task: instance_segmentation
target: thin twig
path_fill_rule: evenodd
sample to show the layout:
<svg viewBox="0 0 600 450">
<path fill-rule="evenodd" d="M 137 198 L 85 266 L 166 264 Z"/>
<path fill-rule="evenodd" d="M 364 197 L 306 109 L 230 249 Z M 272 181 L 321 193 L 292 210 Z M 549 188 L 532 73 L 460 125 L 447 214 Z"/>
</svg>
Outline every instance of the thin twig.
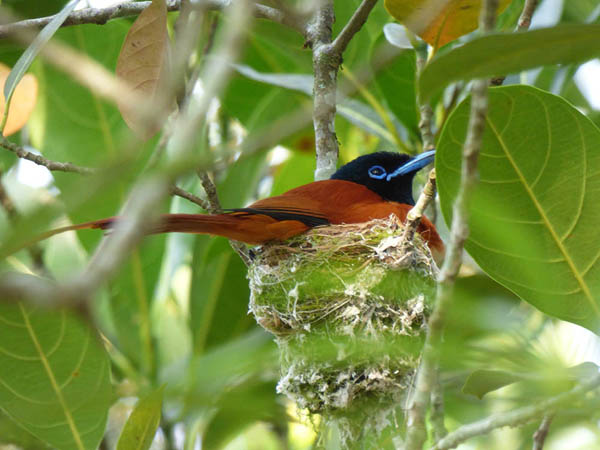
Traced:
<svg viewBox="0 0 600 450">
<path fill-rule="evenodd" d="M 50 160 L 42 156 L 28 151 L 24 148 L 11 142 L 4 137 L 0 136 L 0 146 L 14 153 L 20 158 L 28 160 L 45 167 L 52 171 L 57 171 L 70 172 L 88 175 L 94 173 L 95 169 L 75 165 L 71 163 L 63 163 Z"/>
<path fill-rule="evenodd" d="M 366 21 L 371 11 L 377 2 L 377 0 L 363 0 L 350 19 L 346 24 L 338 35 L 331 44 L 331 49 L 333 52 L 341 55 L 345 50 L 351 40 L 354 36 L 362 27 Z"/>
<path fill-rule="evenodd" d="M 493 430 L 507 426 L 514 427 L 523 425 L 555 411 L 564 405 L 570 405 L 581 398 L 590 391 L 600 387 L 600 374 L 597 374 L 592 377 L 579 383 L 571 390 L 546 400 L 541 401 L 535 404 L 516 409 L 511 411 L 495 414 L 476 422 L 462 426 L 449 434 L 433 446 L 430 450 L 445 450 L 454 448 L 471 438 L 489 433 Z"/>
<path fill-rule="evenodd" d="M 533 436 L 533 445 L 532 450 L 543 450 L 544 444 L 549 431 L 550 426 L 554 417 L 554 414 L 546 414 L 543 418 L 541 424 L 535 432 Z"/>
<path fill-rule="evenodd" d="M 417 373 L 415 388 L 408 405 L 407 436 L 406 450 L 421 449 L 427 437 L 425 418 L 431 395 L 435 383 L 439 357 L 439 350 L 448 310 L 452 302 L 454 283 L 460 269 L 464 244 L 468 235 L 468 209 L 472 193 L 478 179 L 477 166 L 487 111 L 487 80 L 476 80 L 473 84 L 470 117 L 465 145 L 463 151 L 461 181 L 453 209 L 453 217 L 448 248 L 439 276 L 435 303 L 429 322 L 420 366 Z M 480 28 L 484 34 L 494 28 L 498 0 L 486 0 L 482 5 L 480 17 Z"/>
<path fill-rule="evenodd" d="M 178 196 L 187 200 L 199 206 L 206 211 L 210 211 L 210 206 L 207 201 L 195 195 L 176 186 L 172 186 L 170 190 L 171 195 Z"/>
<path fill-rule="evenodd" d="M 515 31 L 525 31 L 529 29 L 531 22 L 533 14 L 538 3 L 538 0 L 526 0 L 521 14 L 519 18 L 516 26 Z M 498 86 L 502 85 L 506 77 L 507 76 L 501 76 L 492 79 L 490 83 L 494 86 Z"/>
<path fill-rule="evenodd" d="M 110 7 L 100 8 L 88 8 L 72 12 L 62 25 L 62 27 L 85 24 L 105 25 L 110 20 L 138 15 L 151 4 L 151 1 L 143 1 L 139 2 L 124 2 Z M 253 13 L 254 17 L 266 19 L 288 26 L 304 35 L 304 24 L 301 17 L 267 6 L 255 4 Z M 47 16 L 47 17 L 24 20 L 0 26 L 0 39 L 6 38 L 20 31 L 41 28 L 50 22 L 55 16 Z M 195 0 L 193 5 L 207 9 L 220 10 L 227 6 L 229 2 L 222 0 Z M 178 11 L 181 6 L 181 0 L 168 0 L 167 5 L 168 11 Z"/>
<path fill-rule="evenodd" d="M 436 193 L 436 176 L 435 169 L 432 169 L 429 174 L 428 179 L 414 207 L 408 212 L 404 226 L 403 234 L 401 239 L 402 245 L 407 247 L 403 250 L 408 251 L 408 246 L 410 246 L 414 238 L 415 233 L 420 223 L 426 208 L 435 197 Z"/>
</svg>

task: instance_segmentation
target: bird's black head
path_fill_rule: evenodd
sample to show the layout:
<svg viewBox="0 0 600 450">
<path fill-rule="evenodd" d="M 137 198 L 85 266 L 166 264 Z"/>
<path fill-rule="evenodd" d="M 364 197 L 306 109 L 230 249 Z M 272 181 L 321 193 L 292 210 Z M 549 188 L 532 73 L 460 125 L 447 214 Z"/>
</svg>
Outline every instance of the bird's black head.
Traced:
<svg viewBox="0 0 600 450">
<path fill-rule="evenodd" d="M 434 160 L 435 151 L 428 151 L 414 157 L 404 154 L 389 152 L 378 152 L 365 155 L 357 158 L 341 167 L 332 175 L 331 179 L 343 180 L 361 184 L 380 195 L 383 199 L 411 205 L 415 205 L 412 193 L 412 183 L 416 172 Z"/>
</svg>

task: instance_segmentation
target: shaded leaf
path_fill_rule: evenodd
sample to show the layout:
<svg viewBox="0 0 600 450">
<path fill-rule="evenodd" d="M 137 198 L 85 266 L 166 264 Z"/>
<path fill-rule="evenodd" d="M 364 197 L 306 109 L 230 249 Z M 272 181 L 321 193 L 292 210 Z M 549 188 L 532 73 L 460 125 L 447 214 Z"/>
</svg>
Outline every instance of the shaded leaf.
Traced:
<svg viewBox="0 0 600 450">
<path fill-rule="evenodd" d="M 53 312 L 45 310 L 35 310 L 19 304 L 0 303 L 0 387 L 0 407 L 14 420 L 34 435 L 54 447 L 66 450 L 96 449 L 102 438 L 111 399 L 110 375 L 108 358 L 97 337 L 78 319 L 66 312 Z"/>
<path fill-rule="evenodd" d="M 462 389 L 462 393 L 473 395 L 481 399 L 482 399 L 485 394 L 520 380 L 521 378 L 511 373 L 498 370 L 476 370 L 469 375 Z"/>
<path fill-rule="evenodd" d="M 395 18 L 404 24 L 436 49 L 474 30 L 478 27 L 479 12 L 482 4 L 481 0 L 450 0 L 433 2 L 425 0 L 385 0 L 384 4 L 389 13 Z M 502 12 L 510 4 L 511 0 L 500 0 L 498 12 Z"/>
<path fill-rule="evenodd" d="M 490 90 L 490 105 L 479 164 L 480 181 L 475 190 L 470 209 L 470 235 L 465 247 L 483 270 L 496 280 L 545 313 L 583 326 L 598 334 L 600 322 L 600 244 L 597 238 L 597 224 L 600 220 L 595 194 L 600 187 L 600 153 L 596 151 L 600 138 L 600 132 L 595 125 L 562 98 L 529 86 L 507 86 Z M 451 222 L 452 206 L 458 187 L 462 148 L 467 127 L 470 103 L 468 99 L 460 104 L 447 121 L 439 141 L 436 165 L 442 210 L 447 223 Z"/>
<path fill-rule="evenodd" d="M 8 136 L 20 130 L 28 120 L 36 104 L 38 89 L 38 85 L 36 77 L 32 74 L 25 74 L 16 85 L 13 90 L 8 117 L 3 132 L 4 136 Z M 4 85 L 10 72 L 10 68 L 0 63 L 0 83 Z M 2 94 L 0 113 L 3 117 L 6 106 L 4 94 Z"/>
<path fill-rule="evenodd" d="M 5 101 L 9 102 L 11 97 L 19 82 L 28 70 L 35 58 L 39 52 L 55 33 L 61 25 L 78 4 L 80 0 L 71 0 L 40 32 L 19 59 L 5 81 L 3 90 Z"/>
<path fill-rule="evenodd" d="M 116 72 L 117 76 L 129 83 L 133 90 L 147 98 L 154 98 L 164 84 L 164 76 L 166 68 L 169 43 L 167 29 L 167 9 L 165 0 L 152 0 L 151 4 L 141 13 L 132 25 L 126 37 L 117 61 Z M 161 127 L 156 124 L 154 129 L 149 129 L 146 121 L 141 121 L 139 115 L 124 104 L 119 104 L 119 109 L 124 120 L 131 129 L 141 136 L 148 137 L 155 133 Z"/>
<path fill-rule="evenodd" d="M 582 62 L 600 55 L 600 48 L 596 45 L 600 37 L 600 25 L 567 24 L 545 29 L 541 29 L 519 33 L 491 35 L 476 39 L 439 56 L 432 60 L 425 68 L 420 78 L 420 91 L 425 98 L 430 98 L 448 84 L 458 80 L 463 80 L 508 74 L 545 65 L 561 64 Z"/>
<path fill-rule="evenodd" d="M 121 433 L 117 446 L 117 450 L 146 450 L 150 448 L 160 422 L 163 398 L 163 386 L 138 401 L 134 409 L 128 419 Z"/>
</svg>

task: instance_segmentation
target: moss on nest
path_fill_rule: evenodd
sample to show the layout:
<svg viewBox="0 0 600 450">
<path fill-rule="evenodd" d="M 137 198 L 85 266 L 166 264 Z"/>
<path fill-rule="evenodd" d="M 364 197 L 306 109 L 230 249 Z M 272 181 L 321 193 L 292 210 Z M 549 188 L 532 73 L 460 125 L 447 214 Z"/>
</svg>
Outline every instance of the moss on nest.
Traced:
<svg viewBox="0 0 600 450">
<path fill-rule="evenodd" d="M 276 336 L 281 353 L 282 376 L 278 385 L 279 392 L 285 393 L 310 412 L 333 416 L 346 415 L 358 410 L 363 411 L 363 416 L 375 417 L 374 412 L 397 405 L 412 378 L 423 342 L 423 330 L 429 310 L 428 299 L 432 297 L 436 268 L 428 248 L 417 235 L 410 251 L 404 254 L 400 249 L 401 226 L 394 215 L 388 219 L 359 224 L 329 226 L 317 228 L 283 243 L 271 243 L 258 248 L 255 259 L 248 272 L 251 291 L 250 309 L 259 324 Z"/>
</svg>

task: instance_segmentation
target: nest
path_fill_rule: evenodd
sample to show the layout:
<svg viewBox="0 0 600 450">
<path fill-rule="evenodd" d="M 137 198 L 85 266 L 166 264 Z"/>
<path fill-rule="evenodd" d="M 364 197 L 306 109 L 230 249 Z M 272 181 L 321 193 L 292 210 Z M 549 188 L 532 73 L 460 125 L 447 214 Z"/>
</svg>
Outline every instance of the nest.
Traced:
<svg viewBox="0 0 600 450">
<path fill-rule="evenodd" d="M 426 245 L 417 234 L 408 252 L 400 250 L 402 226 L 394 215 L 387 219 L 358 224 L 338 225 L 317 228 L 283 243 L 271 243 L 256 249 L 256 257 L 248 272 L 251 290 L 250 309 L 259 324 L 275 336 L 281 352 L 281 376 L 277 391 L 286 394 L 311 412 L 334 416 L 345 416 L 356 411 L 363 411 L 363 416 L 375 417 L 372 411 L 381 411 L 398 404 L 411 381 L 423 343 L 423 331 L 429 311 L 428 299 L 432 297 L 437 268 Z"/>
</svg>

